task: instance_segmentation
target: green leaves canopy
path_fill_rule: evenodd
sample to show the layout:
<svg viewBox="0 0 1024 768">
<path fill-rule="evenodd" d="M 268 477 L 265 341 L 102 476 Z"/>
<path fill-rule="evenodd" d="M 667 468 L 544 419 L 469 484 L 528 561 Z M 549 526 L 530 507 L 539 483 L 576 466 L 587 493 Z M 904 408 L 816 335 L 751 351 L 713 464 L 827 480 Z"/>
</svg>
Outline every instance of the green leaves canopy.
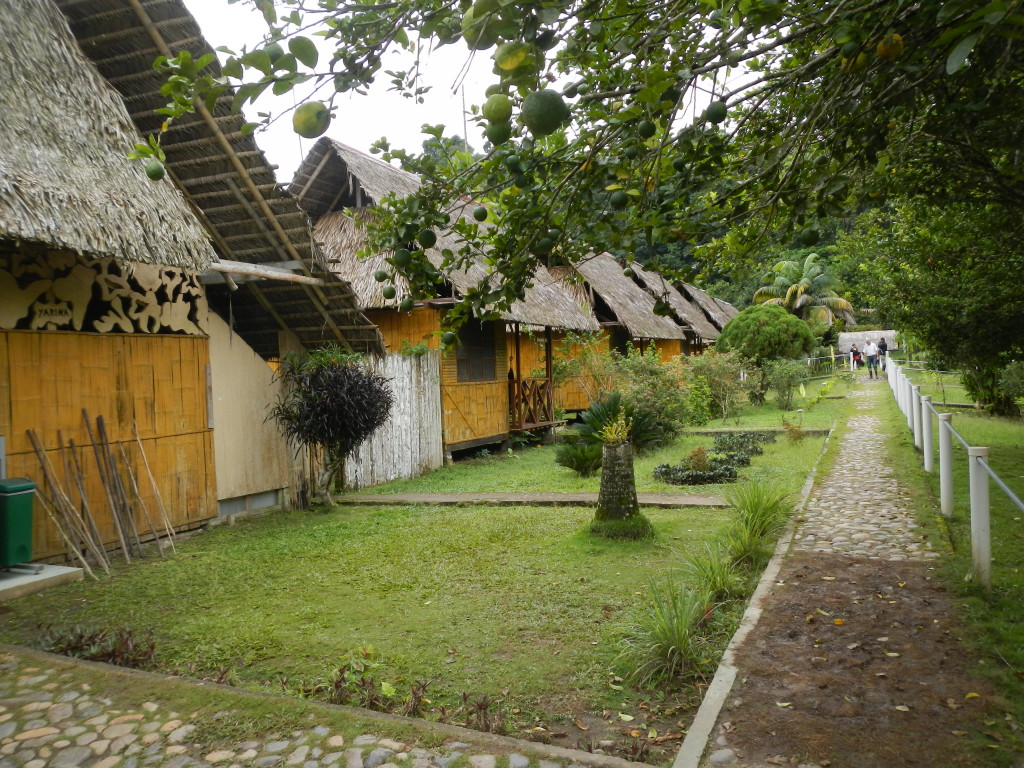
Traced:
<svg viewBox="0 0 1024 768">
<path fill-rule="evenodd" d="M 811 352 L 815 343 L 814 337 L 806 323 L 785 311 L 781 306 L 762 304 L 748 307 L 727 323 L 716 343 L 716 349 L 727 352 L 735 351 L 760 366 L 769 361 L 779 359 L 792 359 Z"/>
<path fill-rule="evenodd" d="M 453 225 L 464 245 L 445 254 L 448 267 L 465 266 L 473 249 L 489 248 L 490 267 L 503 279 L 478 285 L 465 302 L 480 312 L 506 306 L 520 296 L 539 261 L 574 261 L 592 249 L 629 252 L 671 240 L 697 244 L 702 261 L 724 267 L 744 259 L 758 241 L 778 231 L 813 229 L 817 220 L 840 213 L 853 195 L 882 197 L 901 185 L 901 174 L 919 157 L 931 158 L 932 184 L 921 185 L 922 173 L 907 181 L 919 193 L 958 197 L 979 195 L 1020 206 L 1022 120 L 1005 120 L 1006 104 L 1024 107 L 1019 81 L 1021 0 L 910 3 L 903 0 L 660 0 L 640 5 L 624 0 L 461 0 L 404 0 L 383 4 L 314 0 L 258 0 L 268 24 L 267 45 L 232 56 L 223 69 L 231 79 L 252 78 L 237 89 L 236 108 L 271 88 L 278 94 L 310 81 L 325 102 L 386 75 L 395 89 L 422 100 L 419 53 L 435 45 L 469 45 L 479 57 L 497 46 L 492 91 L 509 95 L 514 105 L 507 131 L 491 129 L 491 136 L 512 137 L 453 174 L 428 157 L 407 155 L 380 141 L 377 150 L 423 176 L 425 187 L 414 199 L 382 201 L 369 247 L 377 251 L 405 246 L 424 222 L 451 218 L 466 197 L 490 204 L 496 226 L 484 232 L 459 220 Z M 548 136 L 533 135 L 518 119 L 531 93 L 559 87 L 569 115 Z M 384 54 L 395 47 L 413 50 L 417 59 L 409 68 L 381 73 Z M 332 56 L 317 56 L 305 42 L 310 34 L 322 35 L 335 47 Z M 407 273 L 425 292 L 432 272 L 414 261 Z M 200 98 L 219 88 L 203 86 L 195 93 Z M 940 171 L 941 157 L 957 172 Z"/>
<path fill-rule="evenodd" d="M 795 261 L 782 261 L 774 265 L 771 272 L 762 278 L 769 284 L 758 289 L 753 296 L 753 302 L 780 306 L 790 313 L 806 321 L 819 322 L 830 326 L 838 316 L 850 323 L 854 322 L 852 305 L 846 300 L 838 296 L 833 289 L 837 284 L 837 279 L 817 263 L 818 254 L 811 252 L 802 263 Z"/>
</svg>

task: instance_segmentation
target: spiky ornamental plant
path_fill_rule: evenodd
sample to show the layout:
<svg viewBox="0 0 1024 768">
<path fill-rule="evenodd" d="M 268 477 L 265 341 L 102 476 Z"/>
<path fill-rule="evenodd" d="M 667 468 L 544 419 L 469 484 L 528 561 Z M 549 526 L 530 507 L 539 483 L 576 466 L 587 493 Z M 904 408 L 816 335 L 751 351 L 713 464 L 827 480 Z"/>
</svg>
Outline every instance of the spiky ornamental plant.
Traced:
<svg viewBox="0 0 1024 768">
<path fill-rule="evenodd" d="M 365 369 L 360 355 L 342 350 L 335 346 L 329 346 L 300 355 L 288 355 L 282 360 L 277 374 L 284 384 L 283 391 L 269 413 L 293 444 L 305 447 L 321 457 L 321 470 L 318 482 L 320 495 L 329 502 L 333 502 L 330 492 L 344 465 L 344 460 L 388 419 L 393 403 L 393 394 L 386 379 Z"/>
</svg>

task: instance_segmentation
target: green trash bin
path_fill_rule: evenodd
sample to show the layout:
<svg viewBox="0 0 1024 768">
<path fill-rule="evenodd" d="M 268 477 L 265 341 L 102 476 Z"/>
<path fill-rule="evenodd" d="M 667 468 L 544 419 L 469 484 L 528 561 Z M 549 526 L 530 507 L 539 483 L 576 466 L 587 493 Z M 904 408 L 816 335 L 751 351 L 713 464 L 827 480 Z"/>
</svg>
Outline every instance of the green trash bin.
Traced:
<svg viewBox="0 0 1024 768">
<path fill-rule="evenodd" d="M 33 502 L 35 486 L 31 480 L 23 478 L 8 478 L 0 480 L 0 567 L 6 567 L 31 561 L 32 555 L 32 532 Z"/>
</svg>

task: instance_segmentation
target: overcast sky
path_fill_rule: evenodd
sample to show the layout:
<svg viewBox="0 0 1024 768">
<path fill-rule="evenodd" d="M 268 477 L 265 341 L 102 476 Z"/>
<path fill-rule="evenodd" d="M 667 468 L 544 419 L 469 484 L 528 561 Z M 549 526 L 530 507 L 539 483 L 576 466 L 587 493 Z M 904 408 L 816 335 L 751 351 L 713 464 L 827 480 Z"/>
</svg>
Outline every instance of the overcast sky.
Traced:
<svg viewBox="0 0 1024 768">
<path fill-rule="evenodd" d="M 463 92 L 452 89 L 469 57 L 465 45 L 455 44 L 426 55 L 425 82 L 433 87 L 423 105 L 387 91 L 389 77 L 382 75 L 366 97 L 355 94 L 339 96 L 335 103 L 339 108 L 326 135 L 362 151 L 368 151 L 371 143 L 386 135 L 393 147 L 419 151 L 424 137 L 419 128 L 425 123 L 447 125 L 447 135 L 462 134 L 464 129 Z M 262 40 L 267 28 L 262 16 L 249 4 L 237 3 L 230 6 L 226 0 L 183 0 L 198 22 L 212 47 L 226 46 L 238 52 L 246 44 L 251 49 Z M 278 182 L 289 183 L 304 155 L 311 149 L 315 140 L 304 140 L 292 131 L 290 116 L 286 115 L 266 130 L 256 133 L 256 140 L 271 162 L 279 166 Z M 464 90 L 465 104 L 480 103 L 485 88 L 497 78 L 490 72 L 491 62 L 486 53 L 473 61 L 461 85 Z M 264 96 L 254 110 L 251 106 L 246 110 L 254 120 L 256 111 L 268 111 L 275 115 L 294 106 L 297 98 L 292 93 L 280 97 Z M 484 144 L 473 123 L 468 122 L 469 142 L 477 150 Z"/>
</svg>

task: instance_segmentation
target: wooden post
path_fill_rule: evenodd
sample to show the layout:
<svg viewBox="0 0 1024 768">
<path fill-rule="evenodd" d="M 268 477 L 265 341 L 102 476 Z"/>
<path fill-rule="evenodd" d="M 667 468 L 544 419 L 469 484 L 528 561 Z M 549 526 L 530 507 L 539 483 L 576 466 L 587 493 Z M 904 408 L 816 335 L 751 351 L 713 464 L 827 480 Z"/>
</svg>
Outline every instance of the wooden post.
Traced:
<svg viewBox="0 0 1024 768">
<path fill-rule="evenodd" d="M 553 332 L 551 326 L 545 326 L 545 357 L 546 395 L 546 412 L 548 421 L 554 421 L 553 388 Z"/>
</svg>

